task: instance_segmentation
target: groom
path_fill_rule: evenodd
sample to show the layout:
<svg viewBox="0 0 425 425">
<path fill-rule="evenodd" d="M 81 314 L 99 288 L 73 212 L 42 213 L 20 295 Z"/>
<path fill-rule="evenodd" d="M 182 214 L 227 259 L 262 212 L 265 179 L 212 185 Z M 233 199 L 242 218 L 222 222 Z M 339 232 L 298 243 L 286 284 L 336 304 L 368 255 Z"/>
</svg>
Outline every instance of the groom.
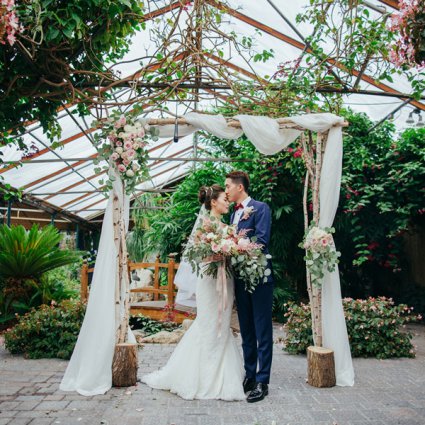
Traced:
<svg viewBox="0 0 425 425">
<path fill-rule="evenodd" d="M 235 279 L 235 295 L 242 340 L 242 345 L 244 358 L 245 376 L 243 384 L 245 392 L 250 392 L 246 400 L 251 403 L 262 400 L 268 393 L 273 345 L 272 326 L 273 278 L 271 274 L 265 283 L 259 282 L 253 293 L 246 292 L 244 280 Z M 249 187 L 249 177 L 244 171 L 233 171 L 226 176 L 225 189 L 229 202 L 235 202 L 235 210 L 231 217 L 231 224 L 236 224 L 238 231 L 245 229 L 249 238 L 256 236 L 256 242 L 262 244 L 264 253 L 268 255 L 268 246 L 270 238 L 271 222 L 271 211 L 267 204 L 254 200 L 248 195 Z M 269 269 L 272 264 L 269 260 Z"/>
</svg>

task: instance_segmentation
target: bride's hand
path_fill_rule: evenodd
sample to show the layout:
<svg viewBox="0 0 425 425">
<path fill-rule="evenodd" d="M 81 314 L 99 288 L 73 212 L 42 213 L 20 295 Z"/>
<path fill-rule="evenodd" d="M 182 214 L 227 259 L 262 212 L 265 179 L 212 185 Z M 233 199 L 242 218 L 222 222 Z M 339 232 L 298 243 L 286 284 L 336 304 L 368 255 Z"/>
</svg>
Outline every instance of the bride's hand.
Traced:
<svg viewBox="0 0 425 425">
<path fill-rule="evenodd" d="M 205 263 L 216 262 L 224 261 L 224 257 L 223 255 L 215 254 L 210 256 L 209 256 L 204 259 L 204 261 Z"/>
</svg>

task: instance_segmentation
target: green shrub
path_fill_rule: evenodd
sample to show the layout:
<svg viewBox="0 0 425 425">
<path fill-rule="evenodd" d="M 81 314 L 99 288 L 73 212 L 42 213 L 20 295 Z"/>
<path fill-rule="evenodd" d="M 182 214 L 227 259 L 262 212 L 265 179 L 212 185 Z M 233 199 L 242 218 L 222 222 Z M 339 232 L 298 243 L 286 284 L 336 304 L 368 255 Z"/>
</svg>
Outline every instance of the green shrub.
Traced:
<svg viewBox="0 0 425 425">
<path fill-rule="evenodd" d="M 83 321 L 85 310 L 85 304 L 75 301 L 62 301 L 60 304 L 42 305 L 37 309 L 33 309 L 28 313 L 21 317 L 18 316 L 18 324 L 14 327 L 5 333 L 5 344 L 7 349 L 13 354 L 24 354 L 25 357 L 34 359 L 39 358 L 54 358 L 69 359 L 73 351 Z"/>
<path fill-rule="evenodd" d="M 393 299 L 383 297 L 371 298 L 365 300 L 345 298 L 343 303 L 352 356 L 357 357 L 375 357 L 381 359 L 395 357 L 414 357 L 415 353 L 411 341 L 412 335 L 403 329 L 406 323 L 413 322 L 420 320 L 422 316 L 413 314 L 413 309 L 404 304 L 395 305 Z M 284 340 L 285 350 L 292 354 L 305 353 L 308 346 L 313 345 L 311 326 L 311 313 L 309 304 L 302 304 L 288 303 L 288 311 L 285 315 L 287 319 L 287 332 Z"/>
</svg>

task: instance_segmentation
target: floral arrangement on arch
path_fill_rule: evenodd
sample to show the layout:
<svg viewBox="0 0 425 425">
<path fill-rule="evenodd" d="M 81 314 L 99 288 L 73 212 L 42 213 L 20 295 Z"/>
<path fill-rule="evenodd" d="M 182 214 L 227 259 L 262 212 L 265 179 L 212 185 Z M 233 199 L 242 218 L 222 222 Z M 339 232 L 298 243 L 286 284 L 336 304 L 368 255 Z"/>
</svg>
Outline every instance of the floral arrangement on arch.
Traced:
<svg viewBox="0 0 425 425">
<path fill-rule="evenodd" d="M 306 254 L 304 258 L 311 277 L 311 283 L 319 286 L 321 285 L 325 270 L 332 272 L 335 270 L 335 266 L 339 263 L 340 252 L 336 250 L 332 234 L 336 230 L 333 228 L 321 228 L 316 226 L 314 222 L 312 223 L 306 232 L 303 240 L 298 246 L 306 250 Z"/>
<path fill-rule="evenodd" d="M 400 10 L 391 15 L 389 30 L 399 35 L 398 38 L 389 55 L 390 61 L 399 67 L 405 65 L 411 67 L 425 67 L 425 2 L 422 0 L 399 0 Z"/>
<path fill-rule="evenodd" d="M 15 43 L 16 39 L 16 34 L 23 32 L 23 26 L 19 24 L 19 20 L 17 15 L 15 11 L 16 8 L 14 0 L 0 0 L 0 44 L 4 44 L 8 43 L 11 47 Z"/>
<path fill-rule="evenodd" d="M 147 168 L 148 154 L 147 147 L 149 140 L 158 140 L 158 129 L 150 127 L 145 120 L 135 118 L 129 115 L 124 115 L 114 111 L 107 120 L 96 124 L 102 127 L 102 131 L 100 135 L 96 135 L 96 146 L 100 156 L 95 160 L 95 164 L 99 164 L 103 160 L 107 161 L 108 165 L 95 168 L 95 173 L 100 173 L 102 169 L 107 171 L 112 166 L 125 184 L 125 190 L 127 194 L 133 192 L 135 187 L 145 179 L 149 177 L 148 166 Z M 113 176 L 108 172 L 108 180 L 101 180 L 100 184 L 106 183 L 108 190 L 112 188 Z"/>
</svg>

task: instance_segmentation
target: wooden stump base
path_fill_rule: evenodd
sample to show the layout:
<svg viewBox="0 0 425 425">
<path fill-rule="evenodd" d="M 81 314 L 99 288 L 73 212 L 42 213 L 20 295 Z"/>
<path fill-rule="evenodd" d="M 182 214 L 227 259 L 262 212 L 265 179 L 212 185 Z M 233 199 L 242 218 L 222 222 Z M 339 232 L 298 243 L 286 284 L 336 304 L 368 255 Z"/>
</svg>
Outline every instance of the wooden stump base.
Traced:
<svg viewBox="0 0 425 425">
<path fill-rule="evenodd" d="M 137 344 L 126 343 L 116 344 L 112 367 L 112 385 L 115 387 L 127 387 L 136 385 L 137 381 L 138 357 L 138 348 Z"/>
<path fill-rule="evenodd" d="M 312 386 L 321 388 L 322 387 L 332 387 L 336 385 L 334 354 L 332 350 L 316 346 L 310 346 L 307 350 L 307 367 L 308 383 Z"/>
</svg>

